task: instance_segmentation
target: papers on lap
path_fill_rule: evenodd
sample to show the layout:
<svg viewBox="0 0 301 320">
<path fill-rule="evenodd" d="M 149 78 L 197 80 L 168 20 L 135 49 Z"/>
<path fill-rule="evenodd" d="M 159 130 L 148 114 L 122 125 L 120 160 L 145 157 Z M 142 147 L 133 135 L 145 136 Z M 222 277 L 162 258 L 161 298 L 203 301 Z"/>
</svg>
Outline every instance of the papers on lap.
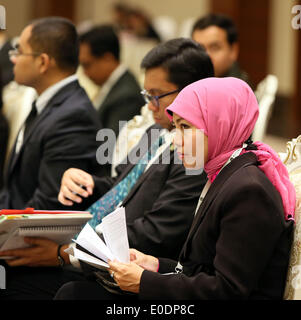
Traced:
<svg viewBox="0 0 301 320">
<path fill-rule="evenodd" d="M 24 236 L 46 238 L 54 241 L 59 244 L 70 243 L 72 238 L 81 231 L 83 225 L 93 217 L 89 212 L 81 211 L 36 211 L 30 208 L 23 210 L 0 210 L 0 251 L 23 248 L 30 246 L 23 241 Z M 6 257 L 1 257 L 1 259 L 8 258 Z"/>
<path fill-rule="evenodd" d="M 105 242 L 101 239 L 89 224 L 85 226 L 78 236 L 76 240 L 72 240 L 91 254 L 86 253 L 76 248 L 69 248 L 65 251 L 76 258 L 85 262 L 99 269 L 108 268 L 107 260 L 115 260 L 126 263 L 129 263 L 130 259 L 125 213 L 125 208 L 120 207 L 105 217 L 97 228 L 97 230 L 101 230 Z"/>
</svg>

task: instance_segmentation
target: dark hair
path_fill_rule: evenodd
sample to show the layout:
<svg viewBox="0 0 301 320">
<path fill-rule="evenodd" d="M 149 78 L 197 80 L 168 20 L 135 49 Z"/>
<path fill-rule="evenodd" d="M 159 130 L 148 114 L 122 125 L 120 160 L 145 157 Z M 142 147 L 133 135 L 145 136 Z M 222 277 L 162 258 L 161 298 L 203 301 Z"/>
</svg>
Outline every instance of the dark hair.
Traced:
<svg viewBox="0 0 301 320">
<path fill-rule="evenodd" d="M 178 86 L 180 90 L 191 83 L 201 79 L 214 76 L 214 69 L 210 58 L 203 47 L 203 46 L 192 40 L 187 38 L 179 38 L 177 39 L 173 39 L 159 45 L 152 49 L 144 58 L 141 64 L 141 68 L 148 70 L 149 69 L 157 67 L 163 67 L 168 73 L 168 80 L 172 83 Z"/>
<path fill-rule="evenodd" d="M 38 52 L 45 53 L 54 58 L 57 64 L 60 69 L 74 72 L 77 68 L 79 63 L 79 43 L 76 29 L 72 22 L 67 19 L 59 17 L 46 17 L 34 21 L 29 25 L 32 25 L 32 29 L 31 36 L 29 40 L 29 43 L 34 52 Z"/>
<path fill-rule="evenodd" d="M 112 7 L 114 11 L 115 10 L 118 11 L 122 13 L 127 14 L 129 13 L 131 9 L 130 6 L 121 2 L 116 2 L 118 3 L 114 3 Z"/>
<path fill-rule="evenodd" d="M 226 31 L 228 43 L 231 45 L 236 42 L 238 41 L 238 34 L 237 29 L 234 23 L 231 18 L 225 15 L 219 14 L 210 14 L 201 18 L 195 22 L 192 29 L 192 33 L 197 30 L 202 30 L 207 28 L 211 26 L 216 26 Z"/>
<path fill-rule="evenodd" d="M 80 36 L 80 43 L 87 43 L 90 47 L 92 55 L 97 56 L 95 57 L 100 57 L 104 54 L 110 52 L 119 62 L 120 56 L 120 46 L 118 37 L 112 25 L 101 25 L 94 28 L 85 33 Z"/>
</svg>

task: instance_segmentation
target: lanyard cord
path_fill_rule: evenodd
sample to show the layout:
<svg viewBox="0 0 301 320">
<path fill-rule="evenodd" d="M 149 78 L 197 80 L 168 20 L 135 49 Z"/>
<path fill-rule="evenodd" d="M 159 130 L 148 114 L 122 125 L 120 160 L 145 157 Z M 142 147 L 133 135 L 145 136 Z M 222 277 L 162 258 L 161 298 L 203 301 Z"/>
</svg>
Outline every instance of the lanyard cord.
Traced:
<svg viewBox="0 0 301 320">
<path fill-rule="evenodd" d="M 210 183 L 209 179 L 203 189 L 199 199 L 195 213 L 195 216 L 200 206 L 206 195 L 211 185 L 211 181 Z M 225 164 L 224 164 L 219 173 L 234 159 L 239 156 L 241 152 L 247 145 L 245 144 L 241 147 L 243 148 L 238 149 L 235 151 L 233 153 Z"/>
</svg>

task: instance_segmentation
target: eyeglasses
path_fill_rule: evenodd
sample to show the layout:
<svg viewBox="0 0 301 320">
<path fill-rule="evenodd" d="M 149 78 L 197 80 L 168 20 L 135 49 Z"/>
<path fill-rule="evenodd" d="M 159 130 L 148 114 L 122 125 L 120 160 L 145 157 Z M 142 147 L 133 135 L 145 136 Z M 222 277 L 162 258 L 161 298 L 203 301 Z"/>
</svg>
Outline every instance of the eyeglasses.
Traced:
<svg viewBox="0 0 301 320">
<path fill-rule="evenodd" d="M 149 94 L 146 90 L 141 91 L 141 95 L 142 95 L 144 99 L 147 104 L 151 102 L 155 107 L 159 108 L 159 99 L 160 99 L 167 96 L 175 93 L 181 91 L 179 89 L 172 91 L 158 96 L 154 96 Z"/>
<path fill-rule="evenodd" d="M 14 57 L 21 56 L 21 55 L 28 56 L 38 56 L 42 54 L 40 53 L 35 52 L 31 53 L 24 53 L 20 52 L 18 48 L 14 48 L 16 49 L 9 50 L 8 53 L 10 59 Z"/>
</svg>

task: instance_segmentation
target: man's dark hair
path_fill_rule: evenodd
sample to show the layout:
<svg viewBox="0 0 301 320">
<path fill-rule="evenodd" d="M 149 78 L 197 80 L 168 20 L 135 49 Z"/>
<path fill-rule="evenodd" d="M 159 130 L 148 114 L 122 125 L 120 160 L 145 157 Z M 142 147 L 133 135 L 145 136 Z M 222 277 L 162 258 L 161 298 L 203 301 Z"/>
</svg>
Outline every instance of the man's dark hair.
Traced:
<svg viewBox="0 0 301 320">
<path fill-rule="evenodd" d="M 79 43 L 76 29 L 72 22 L 67 19 L 59 17 L 46 17 L 34 21 L 29 25 L 32 25 L 32 29 L 31 36 L 29 40 L 29 44 L 34 52 L 46 53 L 55 59 L 57 66 L 61 69 L 65 71 L 75 72 L 79 63 Z"/>
<path fill-rule="evenodd" d="M 85 33 L 80 36 L 80 43 L 84 43 L 89 44 L 92 55 L 96 57 L 100 57 L 106 53 L 111 53 L 119 62 L 120 58 L 120 45 L 118 37 L 112 25 L 101 25 L 94 28 Z"/>
<path fill-rule="evenodd" d="M 203 47 L 203 46 L 192 40 L 187 38 L 180 38 L 176 39 L 173 39 L 159 45 L 152 49 L 142 60 L 141 67 L 146 70 L 157 67 L 161 67 L 167 71 L 168 75 L 168 81 L 178 86 L 180 90 L 182 89 L 191 83 L 201 79 L 214 76 L 214 69 L 210 58 Z"/>
<path fill-rule="evenodd" d="M 192 29 L 192 33 L 197 30 L 203 30 L 211 26 L 216 26 L 226 31 L 228 43 L 231 45 L 236 42 L 238 41 L 238 34 L 237 29 L 234 23 L 231 18 L 225 15 L 219 14 L 210 14 L 201 18 L 195 22 Z"/>
</svg>

